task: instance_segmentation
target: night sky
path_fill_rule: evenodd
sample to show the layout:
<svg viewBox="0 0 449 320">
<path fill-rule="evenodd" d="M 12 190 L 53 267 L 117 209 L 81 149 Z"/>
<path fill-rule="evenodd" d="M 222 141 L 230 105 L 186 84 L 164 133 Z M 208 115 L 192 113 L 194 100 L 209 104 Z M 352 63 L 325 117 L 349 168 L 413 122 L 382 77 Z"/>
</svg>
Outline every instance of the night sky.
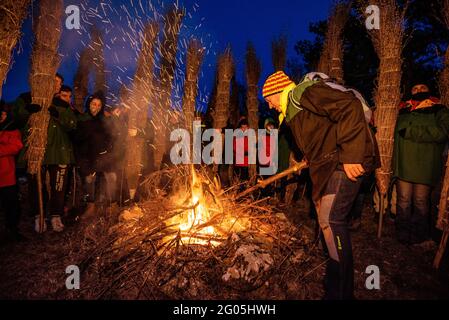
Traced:
<svg viewBox="0 0 449 320">
<path fill-rule="evenodd" d="M 217 53 L 222 52 L 227 45 L 231 45 L 237 65 L 238 81 L 244 83 L 244 55 L 248 41 L 252 41 L 262 62 L 263 70 L 261 82 L 272 72 L 271 55 L 271 40 L 283 32 L 288 36 L 289 43 L 288 58 L 297 57 L 293 47 L 298 40 L 312 38 L 308 30 L 309 23 L 326 18 L 330 10 L 331 0 L 322 0 L 308 1 L 304 0 L 284 1 L 263 0 L 253 1 L 231 0 L 222 1 L 208 0 L 185 0 L 178 3 L 185 6 L 189 14 L 185 19 L 179 43 L 184 43 L 192 36 L 200 38 L 208 50 L 202 70 L 200 81 L 200 103 L 199 108 L 204 110 L 212 85 Z M 138 49 L 132 45 L 132 41 L 124 39 L 123 33 L 130 30 L 125 19 L 125 12 L 129 12 L 134 21 L 147 21 L 153 13 L 144 3 L 141 11 L 139 0 L 79 1 L 65 1 L 65 6 L 73 4 L 80 5 L 82 20 L 80 30 L 68 30 L 64 28 L 59 51 L 63 57 L 59 71 L 66 79 L 65 84 L 73 85 L 73 79 L 78 62 L 77 55 L 89 40 L 88 33 L 91 24 L 95 24 L 106 33 L 104 41 L 110 48 L 105 51 L 108 86 L 112 95 L 117 93 L 121 83 L 129 83 L 134 71 Z M 3 100 L 12 101 L 22 92 L 29 90 L 28 81 L 32 36 L 31 27 L 31 17 L 23 25 L 23 36 L 14 56 L 14 62 L 3 88 Z M 158 13 L 164 13 L 161 7 L 173 1 L 161 1 L 156 5 Z M 177 83 L 182 84 L 183 66 L 178 66 L 178 76 Z M 175 93 L 176 103 L 180 103 L 180 94 Z M 180 48 L 181 53 L 185 53 L 185 48 L 182 44 Z M 137 39 L 136 33 L 133 33 L 132 38 Z M 183 61 L 184 56 L 179 56 L 179 60 Z"/>
</svg>

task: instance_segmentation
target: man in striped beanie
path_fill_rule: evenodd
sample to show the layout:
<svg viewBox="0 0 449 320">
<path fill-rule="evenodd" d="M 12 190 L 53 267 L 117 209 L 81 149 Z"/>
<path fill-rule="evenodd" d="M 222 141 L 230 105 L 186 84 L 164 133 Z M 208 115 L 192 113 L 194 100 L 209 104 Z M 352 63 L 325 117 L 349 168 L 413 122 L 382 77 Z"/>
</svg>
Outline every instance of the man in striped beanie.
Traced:
<svg viewBox="0 0 449 320">
<path fill-rule="evenodd" d="M 361 98 L 351 89 L 334 87 L 326 75 L 318 73 L 307 74 L 299 85 L 295 85 L 284 72 L 280 71 L 270 76 L 264 84 L 262 95 L 272 109 L 276 109 L 280 114 L 280 122 L 285 120 L 290 127 L 296 143 L 308 162 L 312 184 L 312 195 L 330 259 L 327 268 L 325 283 L 326 294 L 324 299 L 353 299 L 354 283 L 353 257 L 348 224 L 348 216 L 361 184 L 362 177 L 380 166 L 377 146 L 365 119 Z"/>
</svg>

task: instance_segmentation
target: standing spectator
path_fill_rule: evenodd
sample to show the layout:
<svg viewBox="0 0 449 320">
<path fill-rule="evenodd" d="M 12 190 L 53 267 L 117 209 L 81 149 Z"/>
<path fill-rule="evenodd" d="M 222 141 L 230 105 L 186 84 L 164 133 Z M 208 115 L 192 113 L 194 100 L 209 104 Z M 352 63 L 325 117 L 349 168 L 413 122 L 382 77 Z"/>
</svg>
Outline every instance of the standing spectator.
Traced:
<svg viewBox="0 0 449 320">
<path fill-rule="evenodd" d="M 445 106 L 441 105 L 439 99 L 431 96 L 428 86 L 424 84 L 418 84 L 413 87 L 411 100 L 401 103 L 399 115 L 395 131 L 395 139 L 393 161 L 394 176 L 397 180 L 397 201 L 396 234 L 399 242 L 410 244 L 422 243 L 429 238 L 429 225 L 430 197 L 432 189 L 437 185 L 442 175 L 443 161 L 442 155 L 448 139 L 449 127 L 449 111 Z"/>
<path fill-rule="evenodd" d="M 65 198 L 68 180 L 68 169 L 74 162 L 73 147 L 68 133 L 76 128 L 76 118 L 71 108 L 69 103 L 57 97 L 60 92 L 62 84 L 62 77 L 56 74 L 55 81 L 55 90 L 58 90 L 48 110 L 50 117 L 47 134 L 47 143 L 44 157 L 42 165 L 42 178 L 49 174 L 49 185 L 50 189 L 47 193 L 46 183 L 42 185 L 42 191 L 44 199 L 44 210 L 49 213 L 52 229 L 56 232 L 61 232 L 65 229 L 61 219 L 64 211 Z M 26 93 L 19 96 L 15 103 L 14 109 L 14 113 L 22 127 L 22 132 L 25 140 L 29 129 L 27 122 L 31 114 L 39 112 L 42 108 L 41 105 L 31 104 L 31 93 Z M 30 206 L 33 210 L 37 210 L 38 206 L 38 184 L 35 176 L 29 176 L 29 182 Z M 39 217 L 38 212 L 32 212 L 35 216 L 35 228 L 36 232 L 40 232 L 39 223 Z M 26 150 L 23 150 L 19 159 L 19 165 L 25 167 L 26 162 L 23 156 Z M 45 232 L 47 227 L 45 223 L 43 232 Z"/>
<path fill-rule="evenodd" d="M 77 161 L 80 168 L 80 174 L 82 178 L 87 203 L 87 207 L 84 213 L 84 218 L 92 217 L 96 210 L 96 184 L 100 175 L 103 174 L 106 181 L 106 193 L 109 203 L 116 204 L 117 176 L 114 169 L 116 160 L 114 154 L 114 139 L 111 122 L 114 118 L 105 116 L 105 105 L 103 93 L 98 92 L 88 98 L 86 102 L 86 112 L 79 116 L 77 129 L 73 136 Z"/>
<path fill-rule="evenodd" d="M 18 189 L 15 172 L 15 157 L 23 147 L 21 139 L 21 135 L 15 124 L 12 120 L 10 114 L 7 113 L 4 102 L 0 101 L 0 202 L 6 214 L 6 227 L 8 234 L 8 236 L 14 240 L 20 240 L 23 238 L 20 234 L 18 228 L 20 209 L 18 197 Z"/>
</svg>

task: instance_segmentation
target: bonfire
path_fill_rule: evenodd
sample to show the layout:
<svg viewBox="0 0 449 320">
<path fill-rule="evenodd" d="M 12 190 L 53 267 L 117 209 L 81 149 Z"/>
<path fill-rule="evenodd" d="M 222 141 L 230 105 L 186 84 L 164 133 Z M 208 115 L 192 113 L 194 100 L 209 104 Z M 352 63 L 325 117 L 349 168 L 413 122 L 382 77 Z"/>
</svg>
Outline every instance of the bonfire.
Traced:
<svg viewBox="0 0 449 320">
<path fill-rule="evenodd" d="M 234 290 L 256 296 L 274 294 L 274 284 L 290 279 L 292 288 L 278 288 L 276 294 L 292 292 L 306 294 L 305 282 L 300 282 L 310 275 L 310 265 L 316 263 L 316 241 L 312 241 L 312 234 L 306 229 L 294 225 L 271 203 L 270 198 L 255 199 L 252 194 L 241 198 L 240 183 L 224 190 L 217 179 L 208 175 L 207 170 L 190 166 L 180 166 L 156 172 L 147 177 L 141 186 L 141 200 L 116 215 L 104 215 L 96 225 L 86 224 L 81 247 L 77 252 L 84 285 L 79 292 L 69 294 L 69 298 L 95 298 L 144 299 L 167 298 L 174 299 L 223 298 L 228 294 L 230 299 Z M 154 181 L 165 181 L 163 185 L 156 185 Z M 170 179 L 163 180 L 162 176 Z M 60 293 L 66 292 L 61 288 Z"/>
</svg>

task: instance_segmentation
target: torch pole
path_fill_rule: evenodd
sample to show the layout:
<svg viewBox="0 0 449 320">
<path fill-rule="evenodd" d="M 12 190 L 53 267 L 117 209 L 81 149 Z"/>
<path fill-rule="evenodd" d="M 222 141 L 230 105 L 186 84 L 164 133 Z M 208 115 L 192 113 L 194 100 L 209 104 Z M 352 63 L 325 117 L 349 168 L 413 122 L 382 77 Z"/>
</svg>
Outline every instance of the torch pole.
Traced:
<svg viewBox="0 0 449 320">
<path fill-rule="evenodd" d="M 378 239 L 381 239 L 382 235 L 383 219 L 385 208 L 385 206 L 384 201 L 386 196 L 382 194 L 380 194 L 380 198 L 379 196 L 380 202 L 379 218 L 378 229 L 378 233 L 377 235 Z"/>
<path fill-rule="evenodd" d="M 39 233 L 44 233 L 44 213 L 43 202 L 42 183 L 42 176 L 41 167 L 39 166 L 37 173 L 37 178 L 38 194 L 39 214 Z"/>
<path fill-rule="evenodd" d="M 308 167 L 308 165 L 306 161 L 302 161 L 300 162 L 295 164 L 288 169 L 276 175 L 270 177 L 264 180 L 259 180 L 259 181 L 256 185 L 237 195 L 233 200 L 237 200 L 259 189 L 264 189 L 264 188 L 280 179 L 281 179 L 291 174 L 295 173 L 299 173 L 304 169 Z"/>
</svg>

